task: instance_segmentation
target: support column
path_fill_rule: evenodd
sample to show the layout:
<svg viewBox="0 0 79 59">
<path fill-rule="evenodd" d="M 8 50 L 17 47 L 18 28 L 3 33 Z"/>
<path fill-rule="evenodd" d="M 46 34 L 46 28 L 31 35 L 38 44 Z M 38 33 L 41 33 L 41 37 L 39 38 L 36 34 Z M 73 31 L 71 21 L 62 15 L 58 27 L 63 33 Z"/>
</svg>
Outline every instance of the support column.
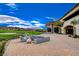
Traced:
<svg viewBox="0 0 79 59">
<path fill-rule="evenodd" d="M 54 30 L 54 26 L 52 32 L 55 33 Z"/>
<path fill-rule="evenodd" d="M 76 29 L 77 28 L 73 27 L 73 36 L 77 35 L 76 34 Z"/>
<path fill-rule="evenodd" d="M 59 33 L 61 33 L 61 28 L 59 28 Z"/>
<path fill-rule="evenodd" d="M 52 29 L 52 33 L 54 33 L 54 25 L 52 23 L 51 27 L 52 27 L 51 31 Z"/>
<path fill-rule="evenodd" d="M 63 27 L 61 30 L 63 35 L 67 34 L 66 33 L 66 29 Z"/>
<path fill-rule="evenodd" d="M 48 28 L 46 28 L 46 32 L 48 32 Z"/>
</svg>

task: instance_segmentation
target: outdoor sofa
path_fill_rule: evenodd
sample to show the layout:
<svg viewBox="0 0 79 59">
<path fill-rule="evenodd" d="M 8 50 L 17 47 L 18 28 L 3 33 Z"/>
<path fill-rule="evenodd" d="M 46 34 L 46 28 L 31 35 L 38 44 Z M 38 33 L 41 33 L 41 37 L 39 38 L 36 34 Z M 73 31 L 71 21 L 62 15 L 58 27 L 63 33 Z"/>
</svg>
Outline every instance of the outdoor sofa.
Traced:
<svg viewBox="0 0 79 59">
<path fill-rule="evenodd" d="M 46 37 L 38 36 L 31 36 L 31 38 L 34 44 L 37 44 L 50 41 L 50 37 Z"/>
</svg>

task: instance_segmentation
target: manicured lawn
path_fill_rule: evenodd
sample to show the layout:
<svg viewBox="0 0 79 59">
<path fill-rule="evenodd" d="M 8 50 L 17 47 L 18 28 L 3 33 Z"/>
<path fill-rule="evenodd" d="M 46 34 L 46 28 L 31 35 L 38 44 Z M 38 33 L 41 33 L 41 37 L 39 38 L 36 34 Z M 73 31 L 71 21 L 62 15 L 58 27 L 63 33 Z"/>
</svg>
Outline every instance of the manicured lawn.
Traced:
<svg viewBox="0 0 79 59">
<path fill-rule="evenodd" d="M 7 41 L 13 39 L 20 37 L 19 36 L 24 34 L 25 32 L 27 34 L 28 32 L 28 35 L 38 35 L 43 33 L 41 32 L 36 31 L 32 31 L 20 30 L 0 30 L 0 55 L 3 55 L 4 51 L 4 48 Z M 10 35 L 10 33 L 11 33 L 11 34 Z M 12 34 L 13 33 L 15 34 Z"/>
<path fill-rule="evenodd" d="M 25 34 L 25 33 L 31 35 L 38 35 L 43 33 L 41 32 L 35 31 L 31 31 L 19 30 L 0 30 L 0 42 L 1 40 L 5 40 L 8 39 L 6 40 L 11 39 L 18 38 L 19 36 Z"/>
<path fill-rule="evenodd" d="M 19 35 L 17 34 L 10 34 L 6 35 L 8 34 L 2 34 L 4 35 L 0 34 L 0 41 L 5 40 L 14 39 L 19 37 Z"/>
<path fill-rule="evenodd" d="M 42 34 L 42 32 L 34 31 L 26 31 L 26 33 L 28 33 L 30 35 L 37 35 Z"/>
</svg>

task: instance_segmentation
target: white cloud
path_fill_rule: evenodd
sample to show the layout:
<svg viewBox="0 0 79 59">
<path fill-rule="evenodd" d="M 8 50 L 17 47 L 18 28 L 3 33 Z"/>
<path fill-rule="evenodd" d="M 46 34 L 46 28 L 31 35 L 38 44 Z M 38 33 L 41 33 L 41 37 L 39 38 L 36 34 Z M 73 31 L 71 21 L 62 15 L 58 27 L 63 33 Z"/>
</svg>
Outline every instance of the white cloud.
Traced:
<svg viewBox="0 0 79 59">
<path fill-rule="evenodd" d="M 45 17 L 48 19 L 53 19 L 53 17 Z"/>
<path fill-rule="evenodd" d="M 29 26 L 20 24 L 14 24 L 12 25 L 8 25 L 8 27 L 14 27 L 25 28 L 31 28 L 36 29 L 43 28 L 40 26 L 44 26 L 44 24 L 40 24 L 30 25 Z"/>
<path fill-rule="evenodd" d="M 45 26 L 45 24 L 38 23 L 40 24 L 36 24 L 34 25 L 38 27 Z"/>
<path fill-rule="evenodd" d="M 36 23 L 33 25 L 38 26 L 45 26 L 45 24 L 43 24 L 38 21 L 32 20 L 31 23 Z"/>
<path fill-rule="evenodd" d="M 14 27 L 25 28 L 31 28 L 36 29 L 43 28 L 40 26 L 45 26 L 45 24 L 43 24 L 39 23 L 41 24 L 30 25 L 26 26 L 28 25 L 18 24 L 16 24 L 8 25 L 8 27 Z"/>
<path fill-rule="evenodd" d="M 17 4 L 13 3 L 8 3 L 5 5 L 10 6 L 15 6 Z"/>
<path fill-rule="evenodd" d="M 4 4 L 6 5 L 13 8 L 17 6 L 16 5 L 15 3 L 6 3 L 8 4 Z"/>
<path fill-rule="evenodd" d="M 7 27 L 14 27 L 27 28 L 35 28 L 33 29 L 41 28 L 41 26 L 45 26 L 45 25 L 39 22 L 31 21 L 27 21 L 20 19 L 16 17 L 4 15 L 0 15 L 0 24 L 8 24 Z M 35 22 L 35 24 L 32 24 L 32 22 Z"/>
<path fill-rule="evenodd" d="M 21 24 L 17 25 L 9 25 L 6 27 L 15 27 L 24 28 L 28 28 L 37 29 L 41 28 L 42 29 L 41 27 L 32 25 L 31 26 L 19 25 Z"/>
<path fill-rule="evenodd" d="M 0 23 L 13 24 L 21 24 L 28 25 L 32 25 L 29 21 L 25 21 L 15 17 L 11 16 L 4 15 L 0 15 Z"/>
<path fill-rule="evenodd" d="M 33 20 L 33 21 L 30 22 L 32 23 L 41 23 L 38 21 Z"/>
<path fill-rule="evenodd" d="M 8 13 L 15 14 L 15 12 L 14 12 L 10 12 Z"/>
<path fill-rule="evenodd" d="M 42 28 L 42 27 L 46 25 L 44 24 L 43 24 L 38 21 L 32 20 L 31 23 L 35 23 L 34 26 L 31 27 L 39 29 L 37 28 Z"/>
<path fill-rule="evenodd" d="M 18 8 L 16 4 L 14 3 L 8 3 L 4 5 L 11 7 L 10 8 L 14 10 L 18 10 Z"/>
<path fill-rule="evenodd" d="M 50 17 L 46 17 L 46 19 L 49 19 L 53 21 L 57 21 L 58 19 L 59 18 Z"/>
<path fill-rule="evenodd" d="M 0 15 L 0 23 L 5 23 L 16 22 L 21 23 L 25 23 L 25 21 L 15 17 L 4 15 Z"/>
</svg>

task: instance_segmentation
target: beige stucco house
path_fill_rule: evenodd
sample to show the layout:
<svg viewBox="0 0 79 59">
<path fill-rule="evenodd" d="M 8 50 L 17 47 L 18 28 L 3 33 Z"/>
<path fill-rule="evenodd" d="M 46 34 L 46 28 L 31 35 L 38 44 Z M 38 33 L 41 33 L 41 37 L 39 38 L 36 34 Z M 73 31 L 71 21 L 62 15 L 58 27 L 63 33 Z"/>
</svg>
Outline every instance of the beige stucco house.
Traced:
<svg viewBox="0 0 79 59">
<path fill-rule="evenodd" d="M 50 22 L 46 24 L 47 28 L 47 30 L 45 31 L 55 33 L 56 30 L 58 31 L 56 33 L 60 33 L 61 32 L 63 34 L 70 34 L 79 36 L 79 4 L 78 4 L 75 6 L 64 15 L 58 22 L 60 22 L 64 25 L 60 26 L 55 25 L 53 24 L 57 22 Z M 57 29 L 55 29 L 56 27 Z"/>
<path fill-rule="evenodd" d="M 61 18 L 60 21 L 64 23 L 63 24 L 61 32 L 64 34 L 71 34 L 79 36 L 79 4 L 78 4 L 74 7 Z"/>
</svg>

